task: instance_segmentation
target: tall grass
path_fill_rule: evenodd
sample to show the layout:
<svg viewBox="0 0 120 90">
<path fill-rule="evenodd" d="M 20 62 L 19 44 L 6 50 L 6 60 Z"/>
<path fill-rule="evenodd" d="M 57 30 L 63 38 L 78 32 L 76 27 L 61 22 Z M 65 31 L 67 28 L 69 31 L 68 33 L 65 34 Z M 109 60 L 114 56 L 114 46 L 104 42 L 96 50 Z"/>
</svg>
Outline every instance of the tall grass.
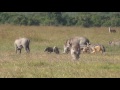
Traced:
<svg viewBox="0 0 120 90">
<path fill-rule="evenodd" d="M 64 27 L 44 26 L 22 26 L 4 25 L 0 25 L 0 77 L 3 78 L 119 78 L 120 76 L 120 47 L 112 47 L 108 45 L 108 41 L 115 40 L 119 40 L 120 36 L 119 27 L 116 28 L 117 32 L 118 33 L 112 33 L 110 34 L 107 27 L 102 27 L 98 28 L 94 27 L 90 28 L 76 27 Z M 66 39 L 67 39 L 76 36 L 83 36 L 87 37 L 90 41 L 92 43 L 99 43 L 104 45 L 106 49 L 106 53 L 107 54 L 103 55 L 99 53 L 95 54 L 81 54 L 80 57 L 79 61 L 73 61 L 70 54 L 62 54 L 63 49 L 63 45 Z M 26 54 L 24 48 L 22 51 L 21 55 L 19 54 L 15 54 L 14 47 L 13 43 L 15 39 L 20 37 L 26 37 L 30 38 L 31 42 L 30 45 L 31 50 L 30 54 Z M 60 49 L 61 54 L 57 55 L 53 53 L 49 54 L 44 52 L 44 48 L 48 46 L 58 46 Z"/>
</svg>

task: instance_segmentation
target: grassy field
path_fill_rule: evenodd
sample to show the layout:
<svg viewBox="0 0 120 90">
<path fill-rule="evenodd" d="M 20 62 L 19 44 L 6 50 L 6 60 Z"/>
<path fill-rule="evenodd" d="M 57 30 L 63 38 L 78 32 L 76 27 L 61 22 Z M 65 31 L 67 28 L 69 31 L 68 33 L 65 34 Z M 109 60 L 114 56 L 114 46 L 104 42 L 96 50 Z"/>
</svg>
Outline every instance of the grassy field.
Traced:
<svg viewBox="0 0 120 90">
<path fill-rule="evenodd" d="M 112 47 L 108 45 L 108 41 L 115 40 L 120 40 L 120 28 L 116 26 L 117 33 L 108 33 L 108 28 L 106 27 L 102 27 L 98 28 L 94 27 L 92 28 L 72 27 L 63 27 L 43 26 L 20 26 L 4 25 L 0 25 L 0 78 L 120 78 L 120 47 L 116 46 L 117 47 Z M 106 51 L 105 55 L 101 55 L 100 53 L 94 54 L 82 54 L 80 55 L 80 59 L 77 61 L 73 61 L 70 54 L 62 54 L 63 50 L 63 45 L 66 39 L 67 39 L 75 36 L 83 36 L 87 37 L 90 41 L 92 43 L 99 43 L 104 45 L 106 49 Z M 14 49 L 14 45 L 13 44 L 15 39 L 20 37 L 26 37 L 30 38 L 31 41 L 30 46 L 31 50 L 30 54 L 26 54 L 24 49 L 23 49 L 21 54 L 16 54 Z M 60 49 L 60 53 L 59 55 L 53 54 L 55 53 L 48 54 L 44 52 L 44 48 L 48 46 L 58 46 Z"/>
</svg>

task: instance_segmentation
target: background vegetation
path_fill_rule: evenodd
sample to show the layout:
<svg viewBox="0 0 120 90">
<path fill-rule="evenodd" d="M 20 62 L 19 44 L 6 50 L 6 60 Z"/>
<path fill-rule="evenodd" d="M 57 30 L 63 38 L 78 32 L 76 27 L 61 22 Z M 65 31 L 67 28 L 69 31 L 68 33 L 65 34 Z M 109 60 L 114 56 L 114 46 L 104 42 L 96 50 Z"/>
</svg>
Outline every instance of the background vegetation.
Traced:
<svg viewBox="0 0 120 90">
<path fill-rule="evenodd" d="M 115 27 L 120 26 L 120 13 L 118 12 L 0 12 L 0 24 L 5 24 L 22 25 L 27 25 L 31 26 L 29 25 L 46 26 L 75 26 L 92 27 L 99 27 L 103 26 L 108 27 L 106 26 L 111 26 Z"/>
</svg>

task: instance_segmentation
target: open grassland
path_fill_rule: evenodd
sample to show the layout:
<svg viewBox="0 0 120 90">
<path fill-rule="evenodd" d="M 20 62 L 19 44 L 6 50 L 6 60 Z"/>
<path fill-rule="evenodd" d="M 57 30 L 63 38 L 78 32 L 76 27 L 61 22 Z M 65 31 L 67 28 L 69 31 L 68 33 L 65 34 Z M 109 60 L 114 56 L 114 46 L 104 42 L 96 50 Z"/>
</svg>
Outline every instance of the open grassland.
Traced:
<svg viewBox="0 0 120 90">
<path fill-rule="evenodd" d="M 98 28 L 94 27 L 92 28 L 72 27 L 63 27 L 43 26 L 20 26 L 4 25 L 0 25 L 0 77 L 3 78 L 120 78 L 120 47 L 112 47 L 108 45 L 108 41 L 115 40 L 120 40 L 120 29 L 119 27 L 115 28 L 117 31 L 117 33 L 108 33 L 108 28 L 106 27 L 102 27 Z M 77 61 L 73 61 L 70 54 L 62 54 L 63 50 L 63 45 L 66 39 L 67 39 L 75 36 L 83 36 L 87 37 L 90 41 L 92 43 L 99 43 L 104 45 L 106 49 L 106 51 L 105 55 L 101 55 L 100 53 L 94 54 L 82 54 L 80 55 L 80 59 Z M 30 38 L 31 41 L 30 46 L 31 50 L 30 54 L 26 54 L 23 48 L 22 53 L 23 54 L 16 54 L 14 50 L 14 46 L 13 44 L 15 39 L 21 37 L 26 37 Z M 60 49 L 60 53 L 59 55 L 52 53 L 53 54 L 48 54 L 44 52 L 45 47 L 50 46 L 54 47 L 54 45 L 59 47 Z"/>
</svg>

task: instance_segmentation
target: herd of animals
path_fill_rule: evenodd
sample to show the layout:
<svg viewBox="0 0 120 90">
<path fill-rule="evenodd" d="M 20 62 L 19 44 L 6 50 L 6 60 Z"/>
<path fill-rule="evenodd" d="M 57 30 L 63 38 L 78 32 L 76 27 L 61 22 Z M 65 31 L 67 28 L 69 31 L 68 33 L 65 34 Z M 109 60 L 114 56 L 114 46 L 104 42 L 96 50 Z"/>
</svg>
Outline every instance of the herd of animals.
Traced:
<svg viewBox="0 0 120 90">
<path fill-rule="evenodd" d="M 66 54 L 70 52 L 71 53 L 71 57 L 75 60 L 78 60 L 80 58 L 80 54 L 83 53 L 90 53 L 101 52 L 103 54 L 105 52 L 105 48 L 104 45 L 100 44 L 91 44 L 88 38 L 84 37 L 74 37 L 67 39 L 64 44 L 63 47 L 64 45 L 63 49 L 64 49 L 63 53 L 67 53 Z M 16 39 L 14 43 L 15 49 L 16 54 L 18 50 L 20 54 L 23 47 L 28 54 L 30 51 L 30 46 L 29 48 L 30 43 L 30 39 L 26 38 L 18 38 L 20 39 Z M 53 52 L 57 54 L 61 53 L 60 52 L 58 47 L 54 46 L 55 47 L 46 47 L 44 51 L 45 52 L 51 53 Z M 108 44 L 112 46 L 116 45 L 120 46 L 120 41 L 109 41 L 109 42 Z M 109 27 L 109 33 L 116 33 L 116 30 L 113 29 L 112 31 L 111 27 Z"/>
</svg>

